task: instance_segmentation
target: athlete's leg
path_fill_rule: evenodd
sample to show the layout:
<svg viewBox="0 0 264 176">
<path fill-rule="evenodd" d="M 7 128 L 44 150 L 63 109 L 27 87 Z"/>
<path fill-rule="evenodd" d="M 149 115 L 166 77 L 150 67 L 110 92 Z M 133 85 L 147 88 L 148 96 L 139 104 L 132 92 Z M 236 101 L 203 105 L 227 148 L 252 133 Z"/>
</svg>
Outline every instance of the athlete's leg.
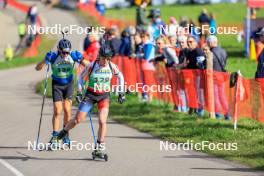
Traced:
<svg viewBox="0 0 264 176">
<path fill-rule="evenodd" d="M 70 84 L 66 86 L 63 92 L 63 96 L 64 102 L 63 106 L 64 110 L 64 124 L 65 126 L 70 119 L 72 114 L 71 115 L 72 105 L 72 100 L 74 89 L 74 84 L 72 81 Z"/>
<path fill-rule="evenodd" d="M 71 117 L 72 111 L 72 100 L 68 99 L 66 99 L 63 104 L 64 112 L 64 124 L 67 124 Z"/>
<path fill-rule="evenodd" d="M 99 124 L 98 137 L 98 141 L 102 143 L 102 142 L 106 141 L 104 140 L 106 135 L 107 129 L 107 120 L 109 109 L 110 108 L 103 108 L 99 110 Z"/>
<path fill-rule="evenodd" d="M 108 98 L 103 100 L 99 102 L 98 102 L 99 118 L 99 122 L 98 137 L 98 141 L 99 143 L 103 143 L 106 135 L 107 129 L 107 120 L 109 109 L 109 100 Z"/>
<path fill-rule="evenodd" d="M 58 138 L 59 139 L 63 139 L 61 138 L 65 137 L 69 130 L 71 130 L 73 128 L 84 119 L 85 119 L 86 116 L 88 112 L 90 112 L 93 106 L 93 103 L 89 101 L 84 101 L 79 105 L 79 109 L 74 119 L 71 119 L 66 125 L 63 130 L 59 133 Z"/>
<path fill-rule="evenodd" d="M 50 140 L 50 143 L 54 145 L 57 145 L 57 138 L 59 133 L 60 123 L 60 118 L 62 111 L 63 105 L 62 101 L 55 101 L 53 104 L 54 108 L 54 112 L 52 121 L 53 129 L 52 136 Z"/>
<path fill-rule="evenodd" d="M 52 83 L 52 88 L 53 104 L 53 117 L 52 121 L 53 129 L 53 134 L 58 133 L 58 132 L 60 128 L 60 117 L 62 113 L 63 107 L 63 102 L 62 104 L 63 98 L 63 92 L 60 86 L 59 86 L 53 82 Z M 57 135 L 52 135 L 55 136 Z"/>
<path fill-rule="evenodd" d="M 58 132 L 60 127 L 60 117 L 62 113 L 63 104 L 62 101 L 57 101 L 53 103 L 54 110 L 52 122 L 53 127 L 53 131 L 54 131 Z"/>
<path fill-rule="evenodd" d="M 65 131 L 68 131 L 72 129 L 73 128 L 83 120 L 84 120 L 87 114 L 87 112 L 78 111 L 74 119 L 72 119 L 68 122 L 64 128 Z"/>
</svg>

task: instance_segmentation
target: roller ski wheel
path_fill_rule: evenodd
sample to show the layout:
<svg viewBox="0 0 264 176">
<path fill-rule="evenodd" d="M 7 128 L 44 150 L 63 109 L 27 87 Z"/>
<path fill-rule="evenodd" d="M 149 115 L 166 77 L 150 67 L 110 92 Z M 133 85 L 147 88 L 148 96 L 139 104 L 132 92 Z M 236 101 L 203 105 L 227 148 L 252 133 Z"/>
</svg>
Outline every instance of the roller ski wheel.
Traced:
<svg viewBox="0 0 264 176">
<path fill-rule="evenodd" d="M 92 154 L 92 159 L 95 160 L 96 158 L 105 160 L 107 163 L 108 159 L 108 155 L 100 152 L 101 151 L 93 151 Z"/>
</svg>

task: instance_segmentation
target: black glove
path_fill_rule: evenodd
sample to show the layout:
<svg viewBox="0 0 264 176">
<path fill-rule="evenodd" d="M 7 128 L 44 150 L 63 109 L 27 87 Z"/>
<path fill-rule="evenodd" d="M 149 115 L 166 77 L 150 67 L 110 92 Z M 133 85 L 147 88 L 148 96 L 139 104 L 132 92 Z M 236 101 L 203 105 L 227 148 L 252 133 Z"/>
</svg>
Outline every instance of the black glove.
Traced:
<svg viewBox="0 0 264 176">
<path fill-rule="evenodd" d="M 118 98 L 118 102 L 121 104 L 125 102 L 125 95 L 123 93 L 119 93 Z"/>
<path fill-rule="evenodd" d="M 82 99 L 83 98 L 81 93 L 77 93 L 76 100 L 78 104 L 81 103 Z"/>
</svg>

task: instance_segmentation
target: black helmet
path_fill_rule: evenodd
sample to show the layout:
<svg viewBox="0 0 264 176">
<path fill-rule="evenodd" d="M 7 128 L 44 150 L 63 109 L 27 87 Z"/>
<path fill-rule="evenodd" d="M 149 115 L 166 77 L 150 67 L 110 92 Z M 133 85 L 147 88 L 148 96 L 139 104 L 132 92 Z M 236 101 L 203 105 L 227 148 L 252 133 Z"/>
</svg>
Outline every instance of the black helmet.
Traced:
<svg viewBox="0 0 264 176">
<path fill-rule="evenodd" d="M 103 41 L 100 48 L 99 53 L 99 57 L 113 57 L 114 55 L 115 54 L 110 40 L 106 41 Z"/>
<path fill-rule="evenodd" d="M 63 51 L 70 52 L 71 48 L 71 42 L 69 40 L 65 39 L 61 39 L 58 44 L 57 46 L 58 50 Z"/>
<path fill-rule="evenodd" d="M 150 11 L 150 15 L 149 13 L 148 18 L 157 18 L 161 16 L 161 14 L 160 9 L 151 9 Z"/>
</svg>

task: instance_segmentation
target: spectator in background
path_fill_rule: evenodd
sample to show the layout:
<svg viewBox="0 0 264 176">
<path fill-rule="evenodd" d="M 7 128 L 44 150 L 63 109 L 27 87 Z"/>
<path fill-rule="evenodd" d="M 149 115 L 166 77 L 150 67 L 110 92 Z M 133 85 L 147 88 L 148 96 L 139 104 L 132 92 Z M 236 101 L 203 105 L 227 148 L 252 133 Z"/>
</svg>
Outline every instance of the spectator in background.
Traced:
<svg viewBox="0 0 264 176">
<path fill-rule="evenodd" d="M 216 36 L 212 35 L 210 35 L 206 40 L 209 47 L 213 55 L 213 70 L 217 72 L 214 75 L 214 90 L 215 110 L 215 114 L 216 118 L 221 118 L 221 112 L 224 112 L 224 116 L 226 120 L 230 120 L 230 117 L 228 109 L 228 103 L 225 92 L 225 81 L 228 79 L 225 79 L 225 75 L 221 73 L 226 72 L 225 68 L 227 59 L 227 55 L 224 49 L 220 48 L 218 45 L 218 41 Z"/>
<path fill-rule="evenodd" d="M 13 50 L 13 49 L 10 44 L 8 44 L 4 51 L 4 56 L 6 61 L 8 61 L 12 60 L 14 55 Z"/>
<path fill-rule="evenodd" d="M 83 47 L 84 52 L 89 46 L 90 44 L 89 35 L 88 33 L 84 40 Z"/>
<path fill-rule="evenodd" d="M 141 5 L 138 6 L 136 10 L 136 27 L 137 27 L 139 31 L 145 30 L 147 29 L 148 21 L 146 13 L 146 8 L 148 4 L 148 0 L 142 0 Z"/>
<path fill-rule="evenodd" d="M 255 74 L 255 78 L 264 78 L 264 50 L 263 48 L 259 55 L 258 60 L 258 64 L 257 69 Z M 264 45 L 264 28 L 263 28 L 259 31 L 258 35 L 259 33 L 259 41 L 263 43 Z"/>
<path fill-rule="evenodd" d="M 139 58 L 141 54 L 142 56 L 143 52 L 143 47 L 144 45 L 142 41 L 141 37 L 139 33 L 137 33 L 134 35 L 135 47 L 134 46 L 135 50 L 134 49 L 135 56 L 133 56 Z"/>
<path fill-rule="evenodd" d="M 187 64 L 186 68 L 189 69 L 205 69 L 206 67 L 206 62 L 205 57 L 203 51 L 198 47 L 198 43 L 195 36 L 188 36 L 187 41 L 187 42 L 189 49 L 187 56 Z M 191 107 L 189 113 L 191 114 L 195 111 L 199 116 L 203 116 L 204 112 L 203 108 L 204 104 L 204 96 L 203 92 L 204 92 L 203 82 L 203 78 L 200 74 L 200 72 L 197 72 L 195 80 L 196 84 L 196 94 L 198 95 L 197 99 L 198 105 L 198 109 L 192 108 Z"/>
<path fill-rule="evenodd" d="M 193 36 L 195 36 L 195 37 L 198 43 L 199 39 L 199 32 L 200 32 L 196 26 L 195 22 L 191 19 L 189 21 L 189 34 Z"/>
<path fill-rule="evenodd" d="M 131 54 L 135 53 L 135 45 L 134 36 L 136 35 L 136 31 L 137 32 L 135 27 L 133 26 L 129 26 L 126 30 L 128 31 L 129 35 L 130 42 Z"/>
<path fill-rule="evenodd" d="M 92 30 L 92 28 L 89 28 L 87 31 L 87 35 L 84 40 L 83 47 L 84 52 L 86 49 L 87 51 L 88 46 L 89 48 L 90 43 L 91 43 L 89 39 L 89 35 L 91 34 Z"/>
<path fill-rule="evenodd" d="M 255 75 L 256 80 L 259 82 L 260 82 L 262 93 L 262 97 L 264 102 L 264 49 L 262 49 L 261 53 L 259 55 L 258 60 L 258 64 L 257 69 Z M 264 45 L 264 28 L 262 28 L 258 34 L 259 34 L 259 41 L 263 43 Z"/>
<path fill-rule="evenodd" d="M 168 39 L 164 36 L 162 36 L 158 38 L 156 42 L 157 48 L 158 46 L 159 55 L 155 57 L 155 61 L 163 61 L 165 63 L 166 67 L 171 67 L 176 66 L 179 62 L 179 60 L 176 54 L 176 52 L 174 48 L 170 43 Z"/>
<path fill-rule="evenodd" d="M 20 22 L 18 26 L 18 31 L 19 37 L 20 39 L 18 44 L 15 50 L 15 54 L 19 49 L 20 48 L 21 48 L 23 42 L 26 35 L 26 24 L 24 22 Z"/>
<path fill-rule="evenodd" d="M 200 26 L 205 25 L 209 25 L 210 22 L 210 18 L 207 12 L 207 9 L 204 8 L 198 18 L 198 23 L 199 21 Z"/>
<path fill-rule="evenodd" d="M 174 17 L 170 17 L 169 23 L 166 33 L 166 35 L 171 36 L 172 36 L 176 35 L 179 27 L 179 25 L 177 21 Z"/>
<path fill-rule="evenodd" d="M 211 118 L 215 118 L 215 114 L 214 97 L 214 89 L 213 72 L 213 54 L 210 50 L 210 47 L 208 45 L 204 45 L 203 48 L 204 54 L 205 52 L 206 60 L 206 66 L 207 64 L 206 71 L 206 86 L 207 92 L 207 102 L 209 114 L 210 119 Z"/>
<path fill-rule="evenodd" d="M 201 29 L 205 29 L 204 31 L 204 33 L 201 32 L 200 35 L 201 42 L 200 45 L 201 43 L 201 47 L 204 42 L 207 36 L 209 31 L 207 30 L 206 29 L 209 28 L 210 20 L 210 18 L 207 12 L 207 9 L 204 8 L 198 18 L 199 26 L 200 24 Z"/>
<path fill-rule="evenodd" d="M 120 50 L 121 41 L 119 37 L 118 39 L 118 32 L 116 28 L 110 28 L 106 33 L 104 38 L 108 41 L 109 40 L 111 44 L 111 46 L 112 46 L 116 56 L 117 55 L 119 54 L 119 48 Z"/>
<path fill-rule="evenodd" d="M 106 9 L 104 2 L 101 0 L 96 0 L 95 6 L 97 10 L 100 14 L 100 15 L 104 16 Z"/>
<path fill-rule="evenodd" d="M 189 46 L 189 51 L 187 55 L 187 63 L 188 63 L 186 67 L 188 69 L 205 69 L 206 67 L 206 63 L 203 51 L 198 47 L 198 43 L 196 39 L 196 37 L 191 35 L 192 36 L 188 36 L 187 40 L 188 48 Z"/>
<path fill-rule="evenodd" d="M 183 35 L 187 36 L 189 35 L 188 22 L 188 18 L 185 16 L 181 16 L 180 19 L 179 23 L 179 27 L 177 31 L 177 35 Z"/>
<path fill-rule="evenodd" d="M 216 35 L 217 33 L 217 27 L 215 17 L 216 16 L 212 13 L 210 13 L 210 24 L 209 22 L 210 30 L 210 34 L 212 35 Z"/>
<path fill-rule="evenodd" d="M 131 42 L 129 32 L 128 30 L 124 30 L 121 34 L 121 43 L 119 51 L 119 54 L 123 56 L 130 56 L 132 53 Z"/>
<path fill-rule="evenodd" d="M 174 111 L 183 112 L 188 112 L 188 107 L 186 94 L 184 86 L 184 77 L 181 72 L 180 72 L 177 88 L 177 94 L 179 98 L 179 106 L 175 106 L 174 109 Z M 186 57 L 188 53 L 189 49 L 188 48 L 187 41 L 187 37 L 183 35 L 182 35 L 178 37 L 178 41 L 180 49 L 179 54 L 179 63 L 177 66 L 178 69 L 182 69 L 186 67 L 187 61 Z"/>
<path fill-rule="evenodd" d="M 86 37 L 88 39 L 84 39 L 89 41 L 89 44 L 85 50 L 84 55 L 84 59 L 85 59 L 90 62 L 92 62 L 96 60 L 97 58 L 97 57 L 99 50 L 100 45 L 99 44 L 96 38 L 96 35 L 94 34 L 90 34 Z"/>
<path fill-rule="evenodd" d="M 177 57 L 179 56 L 180 49 L 177 44 L 177 36 L 175 35 L 170 35 L 172 36 L 168 36 L 168 39 L 172 48 L 175 50 Z"/>
<path fill-rule="evenodd" d="M 180 47 L 179 58 L 179 64 L 181 64 L 180 66 L 181 68 L 185 68 L 187 63 L 187 56 L 189 51 L 187 43 L 187 37 L 183 35 L 182 35 L 178 37 L 178 42 Z"/>
<path fill-rule="evenodd" d="M 28 10 L 26 19 L 28 22 L 28 24 L 32 25 L 36 25 L 38 12 L 38 8 L 37 8 L 36 4 L 33 4 Z"/>
<path fill-rule="evenodd" d="M 151 9 L 150 15 L 147 17 L 151 19 L 150 23 L 148 27 L 148 30 L 147 30 L 150 36 L 150 40 L 155 41 L 161 34 L 165 34 L 166 32 L 163 28 L 165 27 L 165 23 L 163 22 L 161 18 L 161 14 L 160 9 Z"/>
<path fill-rule="evenodd" d="M 182 27 L 187 27 L 188 25 L 188 18 L 185 16 L 181 16 L 180 19 L 179 26 Z"/>
<path fill-rule="evenodd" d="M 150 85 L 153 78 L 154 78 L 154 74 L 155 68 L 152 61 L 154 60 L 155 56 L 155 47 L 151 41 L 150 42 L 150 37 L 149 33 L 145 32 L 140 34 L 142 40 L 143 46 L 143 53 L 137 56 L 145 62 L 142 63 L 143 79 L 143 85 Z M 152 99 L 152 93 L 150 92 L 144 92 L 143 90 L 142 97 L 144 102 L 150 102 Z"/>
</svg>

